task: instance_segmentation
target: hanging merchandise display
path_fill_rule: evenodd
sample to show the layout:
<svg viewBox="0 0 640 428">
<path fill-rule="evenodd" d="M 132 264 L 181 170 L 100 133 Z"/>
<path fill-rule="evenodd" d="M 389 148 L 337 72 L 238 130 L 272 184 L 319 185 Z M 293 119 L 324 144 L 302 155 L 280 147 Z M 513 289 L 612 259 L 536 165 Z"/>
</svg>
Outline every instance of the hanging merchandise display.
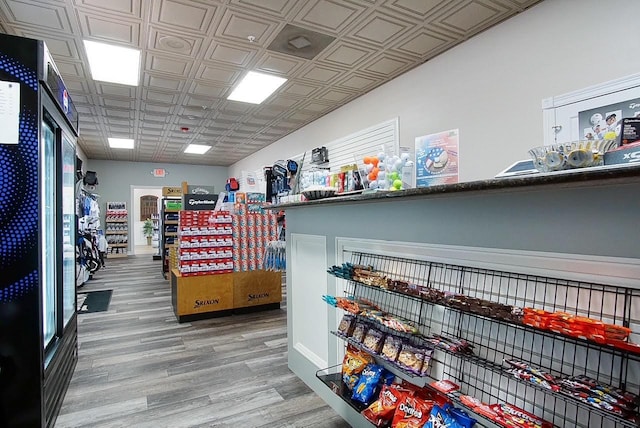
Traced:
<svg viewBox="0 0 640 428">
<path fill-rule="evenodd" d="M 107 258 L 111 258 L 128 257 L 128 213 L 125 202 L 107 202 L 105 221 L 106 225 L 105 229 L 105 233 L 108 246 Z"/>
</svg>

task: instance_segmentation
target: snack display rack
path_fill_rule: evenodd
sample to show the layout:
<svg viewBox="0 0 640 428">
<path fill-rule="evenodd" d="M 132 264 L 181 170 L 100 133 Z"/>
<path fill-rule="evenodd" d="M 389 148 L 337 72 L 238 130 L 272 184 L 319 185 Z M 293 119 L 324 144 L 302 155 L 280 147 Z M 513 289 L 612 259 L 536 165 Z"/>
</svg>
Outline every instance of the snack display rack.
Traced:
<svg viewBox="0 0 640 428">
<path fill-rule="evenodd" d="M 160 232 L 161 232 L 159 245 L 160 249 L 160 254 L 162 262 L 162 274 L 165 279 L 169 279 L 170 263 L 169 253 L 171 248 L 177 248 L 178 244 L 178 235 L 179 213 L 181 206 L 180 197 L 164 197 L 162 200 L 160 220 Z"/>
<path fill-rule="evenodd" d="M 553 376 L 560 382 L 584 375 L 598 382 L 636 395 L 640 394 L 640 348 L 632 344 L 640 341 L 640 289 L 567 280 L 366 253 L 352 252 L 349 257 L 353 265 L 370 267 L 375 274 L 374 280 L 345 276 L 333 269 L 328 272 L 346 280 L 345 294 L 372 302 L 386 312 L 411 321 L 420 330 L 418 335 L 386 331 L 382 325 L 374 323 L 375 328 L 384 332 L 403 335 L 410 341 L 435 349 L 427 375 L 417 376 L 369 351 L 359 343 L 337 332 L 332 333 L 354 346 L 371 354 L 377 362 L 401 378 L 418 386 L 429 386 L 432 380 L 448 379 L 462 388 L 446 396 L 478 419 L 480 426 L 499 426 L 493 422 L 463 405 L 458 398 L 462 393 L 489 403 L 508 403 L 527 410 L 557 426 L 605 426 L 638 427 L 637 407 L 632 411 L 620 408 L 604 400 L 595 399 L 587 392 L 558 387 L 553 389 L 529 379 L 516 377 L 504 361 L 517 360 Z M 566 318 L 593 326 L 608 326 L 603 330 L 576 327 L 562 330 L 532 323 L 522 313 L 543 312 L 548 314 L 559 313 L 566 314 Z M 339 374 L 330 368 L 316 373 L 317 377 L 353 407 L 340 388 Z M 431 338 L 439 335 L 465 341 L 471 346 L 472 352 L 460 352 L 440 345 Z M 616 336 L 616 332 L 627 332 L 623 337 Z"/>
<path fill-rule="evenodd" d="M 107 206 L 105 218 L 105 234 L 108 245 L 107 253 L 106 254 L 107 258 L 123 258 L 128 256 L 128 213 L 125 202 L 107 202 L 106 205 Z"/>
</svg>

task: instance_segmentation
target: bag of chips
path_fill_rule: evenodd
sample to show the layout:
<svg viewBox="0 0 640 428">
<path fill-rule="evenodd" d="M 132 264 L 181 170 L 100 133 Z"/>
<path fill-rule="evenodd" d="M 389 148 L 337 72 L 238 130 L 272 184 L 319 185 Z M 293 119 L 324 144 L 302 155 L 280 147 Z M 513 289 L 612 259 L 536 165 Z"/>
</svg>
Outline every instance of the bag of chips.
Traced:
<svg viewBox="0 0 640 428">
<path fill-rule="evenodd" d="M 430 413 L 435 403 L 430 400 L 425 400 L 418 397 L 405 394 L 395 411 L 392 424 L 392 428 L 422 428 L 429 419 Z"/>
<path fill-rule="evenodd" d="M 445 410 L 436 405 L 432 410 L 428 422 L 424 426 L 424 428 L 464 428 L 464 426 L 458 423 L 455 418 L 451 415 Z"/>
<path fill-rule="evenodd" d="M 370 403 L 374 397 L 384 371 L 384 367 L 374 364 L 368 364 L 362 372 L 360 378 L 354 388 L 351 399 L 366 404 Z"/>
<path fill-rule="evenodd" d="M 372 360 L 370 356 L 351 346 L 347 346 L 347 351 L 343 360 L 342 369 L 342 373 L 343 381 L 349 390 L 352 390 L 355 385 L 358 381 L 361 373 L 364 369 Z"/>
<path fill-rule="evenodd" d="M 405 392 L 402 391 L 398 385 L 383 385 L 378 399 L 362 412 L 362 415 L 373 424 L 378 427 L 384 426 L 392 421 L 396 409 Z"/>
</svg>

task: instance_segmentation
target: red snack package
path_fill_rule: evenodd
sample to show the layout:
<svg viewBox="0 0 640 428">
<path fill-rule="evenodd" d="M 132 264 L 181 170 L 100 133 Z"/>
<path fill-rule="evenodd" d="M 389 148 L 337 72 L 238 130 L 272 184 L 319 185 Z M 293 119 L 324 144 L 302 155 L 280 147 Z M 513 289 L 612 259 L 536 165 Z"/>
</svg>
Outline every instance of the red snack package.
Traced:
<svg viewBox="0 0 640 428">
<path fill-rule="evenodd" d="M 378 427 L 384 426 L 393 419 L 395 411 L 405 394 L 397 385 L 390 385 L 392 386 L 383 385 L 379 395 L 379 398 L 366 409 L 362 411 L 362 415 L 373 424 Z"/>
<path fill-rule="evenodd" d="M 467 395 L 462 395 L 458 398 L 460 398 L 461 403 L 468 407 L 472 409 L 474 409 L 485 404 L 481 402 L 481 401 L 474 397 Z"/>
<path fill-rule="evenodd" d="M 431 409 L 433 408 L 434 402 L 430 400 L 424 400 L 418 397 L 412 396 L 405 394 L 399 404 L 395 411 L 392 424 L 392 428 L 422 428 L 429 419 Z"/>
<path fill-rule="evenodd" d="M 448 380 L 442 380 L 440 381 L 435 381 L 430 383 L 430 387 L 431 386 L 441 392 L 447 394 L 456 390 L 460 389 L 460 386 Z"/>
<path fill-rule="evenodd" d="M 553 424 L 542 419 L 524 410 L 510 404 L 493 404 L 489 406 L 499 416 L 494 420 L 504 426 L 513 426 L 527 428 L 553 428 Z"/>
</svg>

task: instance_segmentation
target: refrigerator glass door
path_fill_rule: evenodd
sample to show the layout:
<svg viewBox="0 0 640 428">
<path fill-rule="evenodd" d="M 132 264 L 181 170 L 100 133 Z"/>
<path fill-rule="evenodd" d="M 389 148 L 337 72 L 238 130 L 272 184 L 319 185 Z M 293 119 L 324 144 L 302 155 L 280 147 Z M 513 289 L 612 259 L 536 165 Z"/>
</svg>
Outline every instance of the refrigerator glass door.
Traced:
<svg viewBox="0 0 640 428">
<path fill-rule="evenodd" d="M 75 161 L 76 156 L 75 146 L 69 137 L 64 132 L 62 135 L 63 142 L 62 147 L 62 222 L 63 250 L 63 268 L 62 276 L 63 286 L 62 290 L 63 294 L 63 323 L 65 327 L 74 314 L 76 309 L 75 254 Z"/>
<path fill-rule="evenodd" d="M 41 232 L 42 248 L 41 252 L 42 280 L 41 286 L 42 298 L 43 345 L 45 349 L 54 337 L 56 332 L 56 246 L 55 239 L 56 235 L 55 224 L 56 213 L 55 208 L 56 203 L 55 192 L 56 167 L 55 156 L 55 135 L 52 127 L 46 122 L 42 121 L 43 169 L 41 175 L 42 182 L 41 213 Z"/>
</svg>

